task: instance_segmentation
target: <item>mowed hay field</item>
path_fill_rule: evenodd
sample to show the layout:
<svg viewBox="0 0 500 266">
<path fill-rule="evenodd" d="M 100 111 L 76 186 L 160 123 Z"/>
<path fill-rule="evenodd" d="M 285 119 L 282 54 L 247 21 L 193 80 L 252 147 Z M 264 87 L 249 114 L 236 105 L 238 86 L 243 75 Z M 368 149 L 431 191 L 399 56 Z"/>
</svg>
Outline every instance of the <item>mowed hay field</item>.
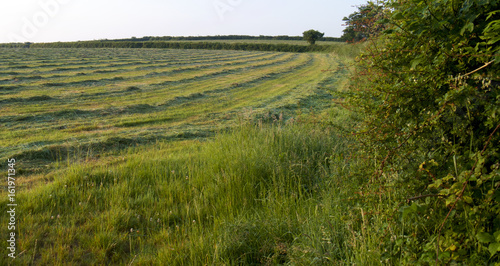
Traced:
<svg viewBox="0 0 500 266">
<path fill-rule="evenodd" d="M 220 129 L 233 126 L 237 122 L 238 116 L 244 113 L 276 115 L 284 113 L 286 119 L 291 118 L 288 111 L 296 109 L 310 98 L 329 93 L 321 85 L 332 73 L 324 71 L 338 67 L 338 61 L 326 54 L 306 54 L 187 50 L 49 50 L 2 50 L 0 70 L 0 102 L 2 111 L 0 117 L 1 158 L 16 156 L 33 158 L 46 151 L 46 156 L 56 156 L 53 152 L 65 150 L 63 146 L 99 147 L 113 144 L 111 138 L 120 138 L 119 142 L 139 142 L 180 137 L 205 137 Z"/>
<path fill-rule="evenodd" d="M 330 165 L 344 149 L 345 141 L 329 131 L 328 127 L 314 122 L 332 115 L 333 92 L 346 82 L 346 59 L 333 54 L 186 50 L 123 49 L 1 49 L 0 54 L 0 158 L 3 163 L 1 177 L 7 179 L 7 159 L 16 159 L 17 257 L 14 262 L 7 257 L 7 242 L 2 240 L 1 262 L 18 264 L 113 264 L 172 265 L 279 263 L 329 262 L 346 258 L 342 237 L 334 237 L 343 230 L 334 221 L 324 222 L 335 209 L 330 193 L 339 192 L 320 188 L 332 181 L 332 173 L 344 170 Z M 5 188 L 0 195 L 0 211 L 7 213 L 8 193 Z M 1 234 L 7 236 L 7 219 L 2 218 Z M 322 242 L 320 234 L 329 235 L 328 244 Z"/>
</svg>

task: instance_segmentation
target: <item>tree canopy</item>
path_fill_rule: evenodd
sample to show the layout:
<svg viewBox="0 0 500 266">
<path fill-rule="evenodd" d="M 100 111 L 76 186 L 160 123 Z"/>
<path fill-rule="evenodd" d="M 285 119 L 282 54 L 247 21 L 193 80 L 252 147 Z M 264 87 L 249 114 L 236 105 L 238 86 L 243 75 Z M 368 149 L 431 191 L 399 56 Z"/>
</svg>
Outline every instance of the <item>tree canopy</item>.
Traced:
<svg viewBox="0 0 500 266">
<path fill-rule="evenodd" d="M 346 17 L 343 18 L 345 29 L 343 30 L 343 34 L 341 38 L 345 41 L 350 42 L 357 42 L 365 40 L 370 37 L 375 35 L 382 31 L 386 27 L 382 24 L 378 23 L 384 16 L 387 11 L 385 7 L 382 2 L 375 3 L 370 1 L 366 4 L 358 6 L 358 11 L 355 12 Z"/>
<path fill-rule="evenodd" d="M 317 40 L 321 39 L 324 35 L 325 34 L 315 30 L 310 29 L 312 30 L 305 31 L 303 34 L 304 40 L 305 40 L 312 45 L 314 45 L 315 44 Z"/>
</svg>

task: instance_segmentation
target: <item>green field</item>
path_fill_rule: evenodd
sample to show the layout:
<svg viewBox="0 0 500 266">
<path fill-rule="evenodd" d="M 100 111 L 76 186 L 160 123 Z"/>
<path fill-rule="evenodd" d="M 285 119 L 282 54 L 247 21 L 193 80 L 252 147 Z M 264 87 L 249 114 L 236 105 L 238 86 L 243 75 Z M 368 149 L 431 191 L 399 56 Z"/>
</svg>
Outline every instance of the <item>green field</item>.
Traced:
<svg viewBox="0 0 500 266">
<path fill-rule="evenodd" d="M 62 150 L 66 147 L 82 146 L 91 149 L 109 145 L 113 138 L 119 138 L 121 142 L 146 142 L 164 139 L 206 137 L 217 131 L 234 126 L 242 116 L 281 116 L 285 120 L 293 119 L 295 110 L 301 105 L 308 105 L 318 95 L 327 95 L 328 91 L 320 85 L 331 76 L 331 72 L 320 71 L 338 68 L 339 61 L 329 55 L 315 54 L 263 53 L 225 51 L 141 50 L 119 50 L 3 50 L 1 61 L 0 102 L 2 106 L 1 150 L 0 157 L 4 159 L 16 155 L 19 159 L 35 157 L 44 152 Z"/>
<path fill-rule="evenodd" d="M 324 220 L 339 209 L 339 192 L 332 184 L 340 181 L 331 177 L 345 170 L 332 162 L 342 162 L 347 141 L 332 130 L 327 121 L 342 120 L 343 116 L 332 105 L 334 91 L 342 88 L 347 79 L 346 65 L 350 59 L 332 54 L 186 50 L 125 49 L 1 49 L 0 54 L 1 162 L 16 158 L 16 187 L 18 239 L 16 264 L 158 264 L 225 264 L 330 262 L 350 259 L 345 242 L 335 234 L 348 229 L 340 221 Z M 7 212 L 8 192 L 2 189 L 0 204 L 2 213 Z M 1 260 L 7 261 L 6 244 L 3 240 Z M 3 236 L 9 234 L 5 225 L 1 230 Z M 0 175 L 4 180 L 8 174 L 5 169 Z"/>
</svg>

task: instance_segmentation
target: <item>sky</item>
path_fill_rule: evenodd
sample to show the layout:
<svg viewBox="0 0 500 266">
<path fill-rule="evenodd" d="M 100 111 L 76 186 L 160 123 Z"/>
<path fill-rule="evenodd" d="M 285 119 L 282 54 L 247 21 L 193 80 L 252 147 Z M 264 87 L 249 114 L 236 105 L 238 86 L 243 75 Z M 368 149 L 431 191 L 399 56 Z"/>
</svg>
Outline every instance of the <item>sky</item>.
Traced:
<svg viewBox="0 0 500 266">
<path fill-rule="evenodd" d="M 48 42 L 111 39 L 150 36 L 191 36 L 236 35 L 278 35 L 301 36 L 304 31 L 314 29 L 324 33 L 329 37 L 341 37 L 343 28 L 342 19 L 357 10 L 356 6 L 365 4 L 368 0 L 169 0 L 0 0 L 0 43 L 19 42 Z"/>
</svg>

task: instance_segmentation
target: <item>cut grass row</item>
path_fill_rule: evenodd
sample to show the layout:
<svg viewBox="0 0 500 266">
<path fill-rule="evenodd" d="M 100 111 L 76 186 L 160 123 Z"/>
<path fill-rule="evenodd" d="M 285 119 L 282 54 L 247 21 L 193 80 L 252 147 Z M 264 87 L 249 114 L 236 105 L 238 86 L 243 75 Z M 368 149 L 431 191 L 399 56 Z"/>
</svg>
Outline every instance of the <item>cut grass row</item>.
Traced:
<svg viewBox="0 0 500 266">
<path fill-rule="evenodd" d="M 235 72 L 240 72 L 248 68 L 250 64 L 246 66 L 217 69 L 208 71 L 187 71 L 190 73 L 179 73 L 165 79 L 152 78 L 148 79 L 141 78 L 126 82 L 121 79 L 111 85 L 114 87 L 107 92 L 101 92 L 93 94 L 88 93 L 77 95 L 76 99 L 81 107 L 87 104 L 95 105 L 100 103 L 107 102 L 111 99 L 115 98 L 119 98 L 122 105 L 128 105 L 128 100 L 132 100 L 131 104 L 143 104 L 150 103 L 151 98 L 165 97 L 168 102 L 172 98 L 176 99 L 180 97 L 190 98 L 188 95 L 199 92 L 200 81 L 215 78 L 221 75 L 226 75 Z M 62 88 L 54 90 L 49 94 L 44 94 L 40 96 L 32 96 L 29 98 L 9 98 L 2 100 L 5 103 L 13 102 L 17 104 L 22 103 L 27 107 L 35 104 L 38 108 L 40 104 L 46 105 L 46 109 L 51 110 L 53 106 L 50 101 L 71 101 L 75 95 L 69 95 L 66 97 L 56 97 L 61 94 L 69 88 L 65 86 L 60 86 Z M 30 117 L 6 117 L 7 120 L 15 119 L 22 120 L 31 120 L 45 122 L 43 116 L 48 115 L 49 119 L 54 116 L 54 112 L 46 114 L 39 115 L 40 117 L 33 117 L 32 113 L 42 113 L 44 108 L 40 108 L 36 111 L 26 110 L 31 114 Z M 254 69 L 267 67 L 266 71 L 276 70 L 279 65 L 287 61 L 273 61 L 269 63 L 261 63 L 250 65 Z M 143 85 L 158 85 L 164 87 L 153 91 L 143 92 L 139 88 L 127 87 L 132 84 Z M 185 86 L 189 83 L 196 83 L 195 91 L 190 91 L 191 87 Z M 165 89 L 166 84 L 180 84 L 174 88 L 170 88 Z M 137 102 L 137 91 L 141 92 L 142 102 Z M 96 87 L 91 90 L 100 91 L 107 88 Z M 17 110 L 17 114 L 23 114 L 22 110 Z M 270 68 L 269 65 L 277 65 L 276 67 Z M 115 87 L 124 89 L 116 90 Z M 59 108 L 65 111 L 66 108 Z M 149 84 L 145 82 L 154 82 Z M 153 83 L 159 82 L 159 84 Z"/>
<path fill-rule="evenodd" d="M 38 81 L 42 78 L 54 78 L 56 83 L 58 78 L 72 78 L 76 81 L 83 81 L 87 79 L 95 80 L 100 78 L 115 77 L 117 73 L 133 73 L 143 69 L 147 73 L 151 73 L 147 69 L 155 68 L 161 71 L 161 68 L 170 69 L 176 69 L 183 70 L 178 66 L 189 69 L 189 66 L 193 67 L 214 66 L 226 62 L 235 63 L 247 61 L 252 58 L 263 59 L 261 54 L 249 55 L 231 56 L 220 58 L 214 58 L 198 59 L 194 58 L 188 59 L 182 59 L 182 62 L 176 62 L 172 60 L 150 63 L 143 63 L 138 66 L 138 62 L 123 63 L 123 62 L 111 64 L 106 60 L 100 64 L 95 63 L 91 65 L 81 66 L 76 66 L 77 71 L 70 71 L 75 69 L 70 67 L 60 68 L 52 68 L 44 69 L 37 65 L 30 66 L 30 70 L 25 73 L 17 72 L 11 72 L 7 71 L 6 73 L 12 76 L 3 80 L 3 84 L 11 84 L 13 83 L 23 85 L 23 83 L 33 83 L 33 80 Z M 60 75 L 62 71 L 66 75 Z M 69 64 L 65 66 L 74 66 Z M 11 74 L 15 73 L 18 75 Z"/>
<path fill-rule="evenodd" d="M 7 73 L 14 71 L 27 72 L 32 71 L 32 66 L 42 69 L 51 68 L 55 71 L 71 70 L 75 67 L 86 67 L 96 65 L 114 67 L 121 65 L 128 65 L 133 64 L 138 65 L 158 62 L 171 63 L 179 63 L 188 62 L 192 60 L 210 60 L 228 58 L 235 56 L 256 56 L 260 53 L 251 53 L 228 51 L 214 51 L 214 53 L 209 53 L 202 51 L 170 50 L 162 53 L 156 50 L 142 51 L 133 52 L 128 49 L 100 49 L 96 50 L 88 49 L 83 49 L 79 52 L 73 49 L 68 54 L 68 49 L 36 49 L 24 50 L 0 49 L 2 52 L 1 58 L 8 61 L 0 67 L 1 71 Z"/>
<path fill-rule="evenodd" d="M 337 63 L 324 54 L 293 54 L 287 53 L 235 52 L 223 53 L 211 51 L 153 50 L 142 51 L 117 49 L 106 50 L 102 57 L 92 57 L 97 62 L 88 65 L 87 72 L 94 73 L 84 76 L 73 76 L 72 67 L 79 61 L 69 60 L 56 68 L 67 68 L 67 77 L 41 79 L 30 79 L 15 85 L 16 89 L 0 95 L 2 114 L 0 118 L 4 126 L 0 130 L 1 149 L 0 158 L 15 156 L 28 158 L 37 157 L 29 154 L 52 154 L 49 161 L 54 160 L 53 150 L 63 150 L 73 146 L 92 147 L 107 146 L 108 140 L 117 135 L 132 142 L 187 136 L 205 136 L 234 125 L 239 118 L 237 114 L 248 112 L 258 116 L 285 113 L 285 120 L 294 117 L 291 113 L 301 100 L 312 94 L 323 77 L 329 75 L 319 70 L 331 68 Z M 51 52 L 55 58 L 64 56 L 75 57 L 84 53 L 92 54 L 96 50 L 46 50 L 40 49 L 25 55 L 25 64 L 44 65 L 35 59 L 39 57 L 50 66 L 54 60 L 47 61 Z M 165 62 L 145 64 L 135 67 L 129 63 L 139 61 L 148 56 L 162 58 Z M 106 65 L 107 70 L 116 72 L 99 74 L 92 67 Z M 50 76 L 55 67 L 37 70 L 37 74 Z M 120 57 L 120 62 L 105 62 L 107 57 Z M 57 81 L 61 86 L 43 86 Z M 173 67 L 169 67 L 169 61 L 176 62 Z M 193 60 L 186 58 L 191 51 Z M 102 82 L 84 82 L 98 79 Z M 179 60 L 184 61 L 182 65 L 177 64 Z M 5 84 L 0 90 L 5 92 Z M 43 56 L 35 54 L 39 51 Z"/>
</svg>

